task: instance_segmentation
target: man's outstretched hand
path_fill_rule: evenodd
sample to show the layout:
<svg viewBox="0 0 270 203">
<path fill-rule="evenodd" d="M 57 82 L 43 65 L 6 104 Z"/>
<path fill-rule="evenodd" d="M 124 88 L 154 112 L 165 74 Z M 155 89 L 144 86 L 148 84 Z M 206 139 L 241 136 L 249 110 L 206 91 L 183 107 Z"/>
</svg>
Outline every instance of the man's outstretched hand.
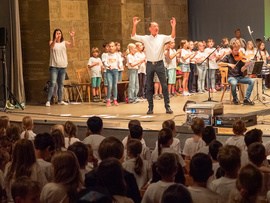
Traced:
<svg viewBox="0 0 270 203">
<path fill-rule="evenodd" d="M 139 18 L 137 17 L 133 17 L 133 25 L 137 26 L 136 25 L 141 21 L 137 19 Z"/>
</svg>

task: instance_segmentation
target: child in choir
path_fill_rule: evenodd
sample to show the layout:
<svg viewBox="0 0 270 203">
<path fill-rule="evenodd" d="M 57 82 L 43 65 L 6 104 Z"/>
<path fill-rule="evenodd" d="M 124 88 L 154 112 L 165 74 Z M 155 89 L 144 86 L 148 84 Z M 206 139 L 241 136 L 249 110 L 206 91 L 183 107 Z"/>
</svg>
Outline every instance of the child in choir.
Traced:
<svg viewBox="0 0 270 203">
<path fill-rule="evenodd" d="M 69 121 L 67 121 L 64 126 L 64 129 L 67 136 L 65 138 L 65 148 L 67 148 L 74 143 L 79 141 L 80 143 L 80 141 L 77 137 L 77 127 L 73 122 Z"/>
<path fill-rule="evenodd" d="M 27 116 L 22 119 L 22 126 L 24 131 L 20 134 L 21 139 L 28 139 L 32 141 L 34 140 L 36 135 L 33 131 L 34 125 L 32 118 L 29 116 Z"/>
<path fill-rule="evenodd" d="M 206 77 L 207 77 L 207 88 L 208 88 L 210 92 L 214 93 L 216 92 L 215 85 L 215 75 L 216 71 L 218 68 L 217 62 L 220 58 L 217 51 L 216 51 L 210 56 L 209 65 L 209 71 L 207 71 L 208 73 Z M 207 56 L 211 54 L 215 49 L 214 47 L 213 47 L 215 43 L 213 39 L 209 39 L 208 38 L 207 43 L 208 48 L 205 49 Z"/>
<path fill-rule="evenodd" d="M 104 88 L 105 98 L 103 102 L 105 102 L 106 104 L 107 100 L 107 90 L 108 84 L 106 67 L 104 67 L 105 66 L 104 64 L 107 59 L 108 53 L 110 49 L 109 44 L 110 43 L 105 42 L 103 45 L 103 52 L 101 56 L 101 58 L 103 65 L 104 68 L 103 69 L 103 82 Z"/>
<path fill-rule="evenodd" d="M 202 130 L 204 129 L 205 125 L 204 120 L 201 118 L 195 118 L 192 123 L 191 126 L 191 128 L 194 134 L 192 138 L 188 138 L 185 143 L 183 151 L 183 155 L 185 155 L 185 160 L 191 160 L 192 156 L 198 152 L 204 145 L 205 147 L 205 143 L 202 139 Z"/>
<path fill-rule="evenodd" d="M 141 188 L 148 182 L 151 177 L 151 173 L 150 166 L 148 162 L 148 161 L 142 159 L 140 155 L 141 155 L 142 151 L 142 145 L 139 140 L 135 139 L 130 139 L 127 144 L 127 154 L 130 159 L 129 159 L 122 164 L 124 169 L 133 174 L 136 180 L 138 187 Z"/>
<path fill-rule="evenodd" d="M 145 99 L 145 93 L 144 88 L 145 90 L 146 74 L 146 57 L 143 51 L 143 44 L 141 42 L 137 42 L 135 43 L 137 51 L 135 55 L 135 57 L 139 60 L 145 60 L 145 62 L 140 65 L 139 66 L 138 72 L 139 82 L 139 88 L 138 97 L 141 99 Z"/>
<path fill-rule="evenodd" d="M 197 64 L 198 76 L 198 92 L 201 94 L 206 92 L 205 89 L 205 78 L 207 69 L 206 64 L 206 60 L 207 55 L 205 51 L 204 46 L 202 42 L 199 42 L 198 45 L 198 51 L 196 57 L 195 55 L 195 60 Z"/>
<path fill-rule="evenodd" d="M 248 41 L 246 47 L 246 49 L 245 54 L 246 58 L 250 59 L 254 59 L 255 53 L 255 49 L 252 41 Z"/>
<path fill-rule="evenodd" d="M 239 148 L 235 146 L 230 145 L 226 145 L 226 146 L 220 148 L 217 157 L 219 164 L 221 168 L 225 173 L 225 176 L 218 179 L 212 181 L 210 184 L 209 188 L 213 191 L 221 195 L 221 197 L 226 201 L 224 202 L 228 202 L 230 192 L 235 185 L 239 169 L 240 169 L 241 165 L 241 152 Z"/>
<path fill-rule="evenodd" d="M 221 44 L 222 42 L 222 45 L 220 49 L 219 50 L 220 59 L 221 59 L 226 55 L 231 53 L 231 50 L 229 46 L 229 42 L 228 38 L 223 38 Z"/>
<path fill-rule="evenodd" d="M 124 61 L 124 57 L 121 51 L 121 44 L 119 42 L 115 42 L 116 48 L 117 53 L 118 53 L 120 58 L 121 58 L 120 64 L 120 68 L 118 70 L 118 75 L 119 73 L 118 78 L 118 82 L 122 82 L 122 74 L 124 70 L 123 61 Z"/>
<path fill-rule="evenodd" d="M 233 131 L 234 135 L 228 138 L 226 142 L 224 143 L 230 145 L 234 145 L 240 148 L 240 150 L 244 150 L 246 149 L 246 145 L 244 139 L 244 133 L 247 131 L 246 126 L 244 121 L 240 119 L 233 121 Z"/>
<path fill-rule="evenodd" d="M 19 178 L 12 184 L 11 189 L 12 197 L 14 201 L 14 203 L 40 203 L 40 198 L 41 188 L 38 182 L 37 181 L 33 181 L 29 178 L 24 176 Z"/>
<path fill-rule="evenodd" d="M 188 189 L 191 194 L 192 199 L 194 203 L 200 203 L 198 202 L 207 203 L 223 203 L 223 200 L 221 196 L 217 193 L 207 188 L 207 182 L 210 176 L 212 176 L 213 172 L 212 167 L 212 163 L 211 159 L 208 155 L 201 153 L 196 153 L 192 158 L 190 164 L 190 175 L 193 179 L 194 181 L 193 185 L 188 187 Z"/>
<path fill-rule="evenodd" d="M 202 139 L 205 143 L 206 145 L 201 148 L 198 152 L 202 153 L 209 154 L 209 146 L 212 141 L 216 140 L 216 138 L 215 129 L 211 126 L 207 126 L 203 129 L 202 134 Z"/>
<path fill-rule="evenodd" d="M 119 68 L 120 70 L 121 61 L 122 59 L 116 51 L 116 47 L 114 42 L 110 42 L 109 44 L 110 50 L 104 63 L 104 65 L 106 68 L 108 84 L 107 97 L 107 106 L 111 106 L 110 95 L 111 97 L 111 93 L 113 90 L 113 102 L 115 106 L 117 106 L 119 105 L 117 101 L 117 85 L 119 73 L 118 72 Z"/>
<path fill-rule="evenodd" d="M 194 43 L 192 42 L 194 41 L 189 41 L 189 48 L 190 54 L 191 52 L 193 54 L 193 58 L 190 58 L 190 71 L 188 79 L 188 89 L 189 93 L 195 93 L 197 92 L 193 90 L 193 86 L 195 75 L 196 69 L 196 65 L 195 61 L 196 62 L 195 58 L 198 52 L 196 51 L 198 50 L 194 51 L 195 47 Z"/>
<path fill-rule="evenodd" d="M 99 50 L 97 47 L 93 47 L 91 51 L 92 57 L 90 57 L 90 58 L 87 65 L 90 70 L 91 78 L 92 91 L 93 97 L 93 101 L 95 102 L 99 102 L 99 91 L 101 80 L 101 70 L 103 69 L 103 65 L 101 59 L 99 58 L 99 54 L 100 54 Z"/>
<path fill-rule="evenodd" d="M 159 181 L 155 183 L 150 184 L 145 193 L 142 200 L 142 203 L 159 203 L 165 190 L 170 186 L 174 184 L 174 182 L 175 176 L 178 170 L 177 159 L 177 158 L 174 154 L 170 153 L 164 153 L 158 158 L 157 163 L 157 172 L 161 175 L 162 179 Z"/>
<path fill-rule="evenodd" d="M 176 75 L 177 61 L 176 61 L 178 53 L 174 48 L 175 46 L 175 41 L 173 40 L 169 42 L 169 50 L 164 52 L 165 54 L 165 59 L 167 64 L 168 76 L 168 88 L 169 96 L 172 97 L 176 95 L 174 93 L 176 80 Z"/>
<path fill-rule="evenodd" d="M 270 72 L 269 70 L 270 66 L 270 64 L 267 63 L 269 59 L 269 55 L 267 51 L 265 49 L 265 44 L 262 42 L 261 42 L 258 47 L 259 49 L 259 53 L 261 54 L 257 54 L 258 60 L 263 60 L 264 63 L 263 64 L 262 71 L 261 72 L 263 80 L 263 89 L 266 90 L 269 88 L 266 86 L 268 83 L 268 82 L 267 78 Z"/>
<path fill-rule="evenodd" d="M 139 90 L 138 68 L 138 67 L 144 63 L 145 63 L 145 59 L 137 60 L 135 56 L 136 50 L 136 45 L 132 43 L 130 43 L 127 47 L 127 64 L 129 71 L 129 77 L 128 96 L 128 103 L 135 103 L 139 102 L 137 95 Z"/>
<path fill-rule="evenodd" d="M 180 151 L 176 151 L 170 147 L 173 142 L 173 133 L 171 129 L 167 128 L 164 129 L 160 130 L 158 134 L 158 147 L 152 152 L 151 157 L 151 165 L 156 162 L 159 156 L 165 152 L 170 153 L 176 154 L 178 156 L 179 162 L 184 169 L 185 172 L 185 166 L 186 164 L 179 152 Z"/>
<path fill-rule="evenodd" d="M 188 92 L 188 81 L 190 70 L 190 59 L 194 57 L 194 54 L 190 53 L 190 52 L 188 48 L 188 41 L 186 40 L 181 40 L 180 46 L 181 50 L 181 56 L 180 61 L 182 65 L 183 81 L 183 94 L 184 96 L 188 96 L 192 95 Z"/>
<path fill-rule="evenodd" d="M 259 193 L 262 186 L 263 178 L 261 173 L 254 165 L 250 164 L 246 165 L 247 166 L 242 167 L 238 175 L 236 183 L 236 190 L 232 191 L 229 198 L 231 203 L 232 202 L 251 203 L 256 203 L 260 202 L 257 197 Z"/>
<path fill-rule="evenodd" d="M 163 194 L 162 198 L 161 203 L 192 203 L 192 199 L 190 194 L 186 187 L 184 185 L 180 184 L 175 184 L 168 187 Z"/>
<path fill-rule="evenodd" d="M 217 158 L 218 153 L 220 148 L 223 146 L 222 143 L 216 140 L 215 140 L 211 142 L 209 146 L 209 156 L 211 157 L 212 161 L 212 168 L 214 172 L 213 177 L 213 179 L 219 179 L 216 176 L 217 171 L 220 166 Z"/>
<path fill-rule="evenodd" d="M 245 49 L 243 48 L 239 39 L 236 39 L 235 42 L 237 44 L 241 47 L 239 50 L 241 52 L 244 54 L 245 54 Z"/>
</svg>

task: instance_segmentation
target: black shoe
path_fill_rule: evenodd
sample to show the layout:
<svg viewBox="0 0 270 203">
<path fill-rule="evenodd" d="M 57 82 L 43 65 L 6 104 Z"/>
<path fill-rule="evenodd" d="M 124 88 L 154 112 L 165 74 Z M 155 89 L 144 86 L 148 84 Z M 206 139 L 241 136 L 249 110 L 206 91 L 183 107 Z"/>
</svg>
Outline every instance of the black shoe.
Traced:
<svg viewBox="0 0 270 203">
<path fill-rule="evenodd" d="M 166 108 L 166 113 L 171 114 L 173 114 L 173 112 L 169 107 L 167 110 Z"/>
<path fill-rule="evenodd" d="M 147 113 L 148 114 L 153 114 L 153 110 L 151 109 L 149 109 Z"/>
<path fill-rule="evenodd" d="M 233 103 L 236 105 L 240 105 L 241 104 L 239 100 L 237 99 L 233 99 Z"/>
<path fill-rule="evenodd" d="M 254 102 L 249 99 L 244 99 L 243 104 L 246 105 L 254 105 Z"/>
<path fill-rule="evenodd" d="M 189 93 L 193 94 L 197 92 L 193 90 L 191 90 L 190 89 Z"/>
</svg>

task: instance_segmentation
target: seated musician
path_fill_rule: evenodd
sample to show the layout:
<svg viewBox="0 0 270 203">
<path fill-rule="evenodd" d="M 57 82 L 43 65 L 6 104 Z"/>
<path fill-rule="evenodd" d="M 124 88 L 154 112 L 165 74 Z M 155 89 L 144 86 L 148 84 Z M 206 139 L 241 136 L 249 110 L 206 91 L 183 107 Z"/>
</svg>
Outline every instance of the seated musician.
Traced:
<svg viewBox="0 0 270 203">
<path fill-rule="evenodd" d="M 248 84 L 248 86 L 243 103 L 245 105 L 254 105 L 254 102 L 253 102 L 249 99 L 254 85 L 254 81 L 252 78 L 246 77 L 242 74 L 247 68 L 244 62 L 240 60 L 241 61 L 236 61 L 238 60 L 239 52 L 240 47 L 239 44 L 234 43 L 230 45 L 232 52 L 224 57 L 218 64 L 220 66 L 227 66 L 228 68 L 228 82 L 231 86 L 231 90 L 233 98 L 233 102 L 236 106 L 237 105 L 241 104 L 237 96 L 236 89 L 237 83 Z"/>
</svg>

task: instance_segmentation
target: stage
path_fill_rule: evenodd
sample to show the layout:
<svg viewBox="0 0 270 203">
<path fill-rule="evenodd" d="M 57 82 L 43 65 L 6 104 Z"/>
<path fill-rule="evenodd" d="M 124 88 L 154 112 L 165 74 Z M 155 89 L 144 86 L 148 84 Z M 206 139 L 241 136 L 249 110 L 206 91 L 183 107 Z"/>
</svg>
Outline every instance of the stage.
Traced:
<svg viewBox="0 0 270 203">
<path fill-rule="evenodd" d="M 69 120 L 77 124 L 79 131 L 78 136 L 81 140 L 85 137 L 86 127 L 86 122 L 89 117 L 94 115 L 99 116 L 103 119 L 104 125 L 104 136 L 114 135 L 121 139 L 128 134 L 127 130 L 128 122 L 132 119 L 137 119 L 141 121 L 142 126 L 144 129 L 144 137 L 149 147 L 154 146 L 154 142 L 157 138 L 157 131 L 160 131 L 163 120 L 173 119 L 175 122 L 177 127 L 177 131 L 181 136 L 181 144 L 183 147 L 184 140 L 192 135 L 192 133 L 189 126 L 185 126 L 186 115 L 182 108 L 188 99 L 199 103 L 208 99 L 208 93 L 204 94 L 195 94 L 191 96 L 179 96 L 171 98 L 171 109 L 175 112 L 172 114 L 165 114 L 164 100 L 154 100 L 154 115 L 147 115 L 148 105 L 147 101 L 135 104 L 119 103 L 119 106 L 106 107 L 105 103 L 84 102 L 82 103 L 72 103 L 66 106 L 62 105 L 53 104 L 49 107 L 34 105 L 26 105 L 25 110 L 17 109 L 4 112 L 0 112 L 0 115 L 7 115 L 12 122 L 20 123 L 24 116 L 31 116 L 34 120 L 35 125 L 34 132 L 38 133 L 50 130 L 50 127 L 54 124 L 58 123 L 63 124 Z M 263 95 L 261 97 L 264 101 L 265 105 L 255 100 L 255 106 L 237 105 L 229 105 L 229 92 L 226 92 L 223 100 L 224 110 L 224 114 L 231 113 L 239 113 L 241 114 L 256 113 L 257 115 L 258 124 L 247 128 L 249 129 L 257 128 L 262 130 L 264 134 L 264 142 L 270 139 L 270 102 L 270 97 Z M 217 128 L 218 140 L 225 141 L 232 133 L 232 128 Z M 211 93 L 212 100 L 220 101 L 221 96 L 221 92 Z M 264 93 L 270 93 L 270 89 Z"/>
</svg>

